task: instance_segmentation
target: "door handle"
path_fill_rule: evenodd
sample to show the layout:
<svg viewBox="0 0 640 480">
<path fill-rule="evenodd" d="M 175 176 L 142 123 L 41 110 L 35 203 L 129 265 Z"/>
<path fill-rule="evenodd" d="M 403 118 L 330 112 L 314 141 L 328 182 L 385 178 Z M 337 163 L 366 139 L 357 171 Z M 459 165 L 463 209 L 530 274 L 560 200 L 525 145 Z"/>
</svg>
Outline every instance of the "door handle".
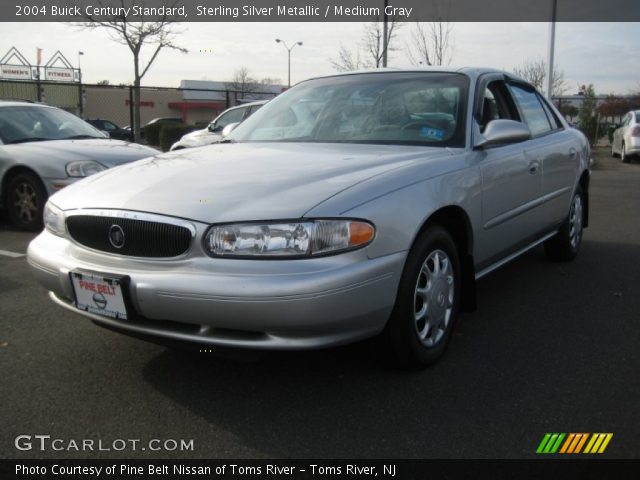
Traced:
<svg viewBox="0 0 640 480">
<path fill-rule="evenodd" d="M 529 173 L 531 174 L 535 174 L 537 171 L 539 167 L 539 162 L 536 160 L 535 160 L 529 163 Z"/>
</svg>

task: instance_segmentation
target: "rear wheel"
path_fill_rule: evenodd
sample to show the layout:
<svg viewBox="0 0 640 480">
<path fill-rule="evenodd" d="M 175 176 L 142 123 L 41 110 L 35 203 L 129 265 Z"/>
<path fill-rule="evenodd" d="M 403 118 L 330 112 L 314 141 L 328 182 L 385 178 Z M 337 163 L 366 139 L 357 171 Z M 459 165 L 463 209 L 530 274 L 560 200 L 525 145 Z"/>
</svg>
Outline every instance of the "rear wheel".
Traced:
<svg viewBox="0 0 640 480">
<path fill-rule="evenodd" d="M 450 234 L 444 229 L 438 226 L 432 226 L 420 235 L 410 252 L 402 276 L 394 308 L 384 333 L 393 361 L 402 367 L 411 368 L 424 367 L 435 362 L 444 353 L 454 327 L 460 304 L 461 272 L 458 250 Z"/>
<path fill-rule="evenodd" d="M 613 142 L 612 141 L 611 148 L 611 156 L 612 158 L 616 158 L 618 155 L 615 151 Z"/>
<path fill-rule="evenodd" d="M 581 244 L 583 231 L 584 209 L 585 202 L 582 188 L 578 187 L 572 200 L 569 215 L 556 235 L 544 243 L 546 254 L 551 260 L 558 261 L 569 261 L 574 259 L 578 254 Z"/>
<path fill-rule="evenodd" d="M 623 142 L 620 157 L 622 162 L 625 163 L 629 163 L 630 161 L 629 157 L 626 152 L 626 148 L 624 143 Z"/>
<path fill-rule="evenodd" d="M 35 175 L 28 173 L 20 173 L 15 176 L 9 181 L 8 186 L 6 200 L 6 206 L 10 219 L 15 226 L 21 229 L 31 231 L 37 231 L 42 229 L 43 225 L 43 220 L 42 218 L 44 205 L 47 197 L 46 192 L 39 179 Z"/>
</svg>

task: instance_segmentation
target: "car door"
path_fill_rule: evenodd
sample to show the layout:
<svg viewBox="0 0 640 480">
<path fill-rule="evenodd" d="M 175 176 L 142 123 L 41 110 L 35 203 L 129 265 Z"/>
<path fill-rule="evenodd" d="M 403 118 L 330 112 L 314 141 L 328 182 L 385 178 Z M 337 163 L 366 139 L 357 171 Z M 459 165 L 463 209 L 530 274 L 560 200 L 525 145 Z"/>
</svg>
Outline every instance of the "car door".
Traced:
<svg viewBox="0 0 640 480">
<path fill-rule="evenodd" d="M 510 82 L 509 86 L 522 117 L 529 127 L 532 133 L 532 138 L 525 145 L 524 155 L 531 164 L 537 166 L 542 175 L 542 195 L 535 207 L 541 215 L 541 230 L 551 230 L 566 217 L 579 170 L 581 150 L 574 135 L 567 131 L 557 117 L 553 110 L 542 96 L 532 87 L 526 84 Z"/>
<path fill-rule="evenodd" d="M 534 206 L 539 202 L 542 195 L 542 174 L 539 161 L 525 153 L 529 142 L 520 142 L 515 144 L 498 145 L 478 151 L 482 188 L 482 228 L 478 235 L 476 247 L 476 258 L 480 265 L 489 264 L 522 246 L 538 233 L 542 226 L 542 217 Z M 508 119 L 520 121 L 520 114 L 504 80 L 497 79 L 487 83 L 480 93 L 480 98 L 477 103 L 475 118 L 478 128 L 481 134 L 492 119 Z"/>
</svg>

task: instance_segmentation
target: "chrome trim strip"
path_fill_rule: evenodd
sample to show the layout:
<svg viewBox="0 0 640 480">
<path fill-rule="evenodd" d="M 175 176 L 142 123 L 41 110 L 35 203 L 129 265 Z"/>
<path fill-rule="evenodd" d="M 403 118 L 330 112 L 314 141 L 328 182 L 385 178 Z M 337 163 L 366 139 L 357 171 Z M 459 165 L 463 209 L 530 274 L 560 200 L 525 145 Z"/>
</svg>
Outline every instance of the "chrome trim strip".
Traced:
<svg viewBox="0 0 640 480">
<path fill-rule="evenodd" d="M 193 239 L 196 235 L 196 227 L 192 223 L 185 220 L 172 217 L 155 214 L 123 210 L 101 209 L 80 209 L 64 212 L 65 218 L 82 215 L 88 216 L 107 217 L 113 217 L 134 220 L 138 220 L 169 224 L 185 228 L 189 230 Z"/>
<path fill-rule="evenodd" d="M 481 278 L 504 265 L 514 259 L 525 253 L 531 249 L 539 245 L 554 236 L 558 232 L 555 230 L 514 253 L 502 259 L 477 273 L 476 272 L 475 279 L 477 280 Z"/>
<path fill-rule="evenodd" d="M 493 218 L 483 225 L 483 229 L 489 229 L 501 224 L 517 216 L 541 205 L 571 190 L 571 187 L 565 187 L 556 191 L 555 191 L 533 200 L 507 212 L 501 214 Z"/>
</svg>

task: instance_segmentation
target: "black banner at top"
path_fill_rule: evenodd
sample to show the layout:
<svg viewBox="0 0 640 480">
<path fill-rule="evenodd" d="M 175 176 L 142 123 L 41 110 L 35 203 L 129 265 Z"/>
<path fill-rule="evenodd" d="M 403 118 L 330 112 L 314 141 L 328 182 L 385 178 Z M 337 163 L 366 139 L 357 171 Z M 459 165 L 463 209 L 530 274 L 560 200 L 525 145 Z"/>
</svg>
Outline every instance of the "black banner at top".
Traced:
<svg viewBox="0 0 640 480">
<path fill-rule="evenodd" d="M 8 22 L 37 21 L 54 21 L 69 22 L 121 20 L 133 22 L 166 20 L 184 22 L 327 22 L 369 21 L 380 19 L 385 15 L 411 22 L 430 21 L 483 22 L 493 21 L 526 22 L 546 22 L 554 20 L 560 22 L 640 22 L 640 1 L 636 0 L 395 0 L 63 0 L 53 2 L 47 0 L 16 0 L 12 2 L 0 2 L 0 21 Z"/>
</svg>

